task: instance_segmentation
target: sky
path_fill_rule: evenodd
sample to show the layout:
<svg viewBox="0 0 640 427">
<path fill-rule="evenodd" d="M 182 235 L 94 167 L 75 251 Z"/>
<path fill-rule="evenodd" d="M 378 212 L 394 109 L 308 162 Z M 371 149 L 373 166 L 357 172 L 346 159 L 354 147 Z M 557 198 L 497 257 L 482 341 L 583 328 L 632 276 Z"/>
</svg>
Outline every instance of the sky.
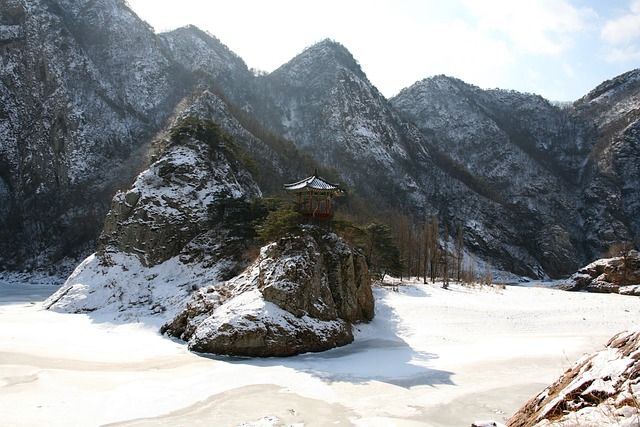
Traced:
<svg viewBox="0 0 640 427">
<path fill-rule="evenodd" d="M 339 42 L 350 51 L 372 83 L 388 98 L 418 81 L 435 75 L 444 74 L 483 88 L 498 88 L 538 94 L 552 101 L 575 101 L 604 81 L 640 66 L 640 0 L 322 0 L 223 0 L 126 0 L 131 8 L 159 33 L 191 24 L 209 32 L 244 60 L 249 68 L 269 73 L 287 62 L 308 47 L 326 38 Z"/>
</svg>

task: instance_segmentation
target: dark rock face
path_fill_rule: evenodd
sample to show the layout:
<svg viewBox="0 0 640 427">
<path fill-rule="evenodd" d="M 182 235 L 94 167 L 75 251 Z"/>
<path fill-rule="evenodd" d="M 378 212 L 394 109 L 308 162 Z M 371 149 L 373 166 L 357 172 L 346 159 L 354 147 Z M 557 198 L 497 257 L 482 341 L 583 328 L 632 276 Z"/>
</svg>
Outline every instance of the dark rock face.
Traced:
<svg viewBox="0 0 640 427">
<path fill-rule="evenodd" d="M 640 295 L 640 253 L 637 251 L 630 251 L 627 255 L 619 257 L 598 260 L 582 268 L 568 279 L 562 288 L 571 291 L 583 291 L 605 293 L 618 293 L 626 295 Z"/>
<path fill-rule="evenodd" d="M 615 335 L 609 342 L 606 349 L 584 357 L 577 362 L 556 381 L 528 402 L 508 420 L 508 427 L 590 425 L 607 426 L 635 426 L 640 415 L 638 384 L 640 380 L 640 328 Z"/>
<path fill-rule="evenodd" d="M 0 267 L 37 267 L 90 250 L 98 234 L 111 197 L 118 186 L 129 185 L 144 163 L 144 145 L 169 114 L 187 86 L 177 77 L 174 65 L 157 47 L 157 37 L 149 27 L 130 11 L 123 1 L 114 0 L 90 1 L 39 0 L 17 1 L 11 0 L 0 3 L 0 45 L 3 62 L 0 72 L 0 177 L 1 222 L 5 211 L 4 227 L 0 227 Z"/>
<path fill-rule="evenodd" d="M 363 255 L 356 252 L 334 234 L 328 234 L 314 227 L 307 227 L 301 236 L 287 237 L 262 249 L 260 256 L 244 273 L 226 282 L 199 290 L 181 313 L 163 327 L 164 332 L 187 341 L 190 349 L 201 352 L 242 356 L 289 356 L 306 352 L 321 351 L 350 343 L 353 339 L 351 328 L 352 323 L 372 320 L 374 313 L 374 304 L 371 288 L 371 282 Z"/>
<path fill-rule="evenodd" d="M 321 229 L 311 228 L 308 235 L 285 238 L 265 250 L 260 266 L 262 272 L 258 285 L 266 300 L 271 302 L 299 317 L 306 315 L 323 320 L 330 320 L 338 318 L 352 322 L 365 321 L 373 319 L 373 297 L 371 291 L 371 282 L 364 256 L 356 252 L 343 240 L 332 234 L 323 234 Z M 300 262 L 294 262 L 299 258 Z"/>
<path fill-rule="evenodd" d="M 125 192 L 118 192 L 114 197 L 111 210 L 106 217 L 104 229 L 100 239 L 103 250 L 115 250 L 139 255 L 142 264 L 148 266 L 157 265 L 177 255 L 204 230 L 217 235 L 219 239 L 232 238 L 222 231 L 229 222 L 241 219 L 242 199 L 261 193 L 246 171 L 234 171 L 223 153 L 214 151 L 199 141 L 192 140 L 172 147 L 156 162 L 139 176 L 131 188 Z"/>
<path fill-rule="evenodd" d="M 598 257 L 614 244 L 623 241 L 631 241 L 638 236 L 636 221 L 637 194 L 629 191 L 637 181 L 637 162 L 629 161 L 637 156 L 638 90 L 640 72 L 636 70 L 614 79 L 573 104 L 561 107 L 550 103 L 539 96 L 502 90 L 483 90 L 450 77 L 438 76 L 421 81 L 402 91 L 390 101 L 404 117 L 416 125 L 439 152 L 447 153 L 457 168 L 468 172 L 464 182 L 486 197 L 501 201 L 507 213 L 494 209 L 487 214 L 501 223 L 504 230 L 495 238 L 504 246 L 509 235 L 515 236 L 517 247 L 532 258 L 542 271 L 552 277 L 565 277 L 580 266 Z M 496 259 L 507 260 L 505 255 L 492 250 Z"/>
<path fill-rule="evenodd" d="M 48 265 L 65 257 L 75 257 L 93 251 L 112 197 L 117 189 L 129 186 L 139 172 L 150 164 L 147 154 L 151 138 L 166 125 L 165 121 L 184 97 L 199 85 L 210 85 L 216 79 L 216 87 L 233 94 L 237 87 L 248 87 L 247 80 L 253 77 L 241 60 L 215 39 L 193 28 L 178 30 L 162 37 L 132 12 L 124 0 L 10 0 L 0 3 L 0 45 L 3 62 L 0 72 L 0 238 L 0 268 L 36 268 Z M 193 52 L 200 52 L 199 63 L 195 63 Z M 205 75 L 201 70 L 204 66 L 209 70 Z"/>
</svg>

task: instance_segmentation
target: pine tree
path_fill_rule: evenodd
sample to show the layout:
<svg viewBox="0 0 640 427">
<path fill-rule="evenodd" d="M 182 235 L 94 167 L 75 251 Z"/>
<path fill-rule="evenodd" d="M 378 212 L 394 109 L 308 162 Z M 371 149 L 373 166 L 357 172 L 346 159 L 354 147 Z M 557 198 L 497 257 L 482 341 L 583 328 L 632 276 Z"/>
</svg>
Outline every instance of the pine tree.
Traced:
<svg viewBox="0 0 640 427">
<path fill-rule="evenodd" d="M 270 242 L 275 241 L 289 234 L 295 234 L 300 232 L 300 224 L 302 220 L 301 215 L 290 207 L 286 206 L 283 206 L 275 210 L 268 212 L 267 217 L 256 228 L 256 233 L 259 239 L 265 242 Z"/>
<path fill-rule="evenodd" d="M 365 228 L 367 239 L 365 251 L 366 258 L 373 273 L 382 281 L 386 274 L 399 275 L 402 273 L 402 264 L 400 258 L 400 252 L 393 240 L 389 227 L 383 224 L 374 221 Z"/>
</svg>

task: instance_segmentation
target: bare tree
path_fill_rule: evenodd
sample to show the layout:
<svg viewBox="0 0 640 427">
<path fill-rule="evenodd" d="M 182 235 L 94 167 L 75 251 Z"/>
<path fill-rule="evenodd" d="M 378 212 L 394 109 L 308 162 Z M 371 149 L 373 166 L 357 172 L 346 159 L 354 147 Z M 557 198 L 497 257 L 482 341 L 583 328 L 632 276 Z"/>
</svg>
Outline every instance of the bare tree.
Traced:
<svg viewBox="0 0 640 427">
<path fill-rule="evenodd" d="M 449 252 L 448 248 L 449 244 L 449 236 L 448 227 L 445 223 L 444 228 L 444 240 L 443 247 L 444 247 L 442 255 L 443 259 L 442 261 L 443 265 L 443 283 L 442 287 L 447 290 L 449 286 L 449 269 L 450 265 L 449 258 Z"/>
<path fill-rule="evenodd" d="M 629 276 L 631 268 L 630 266 L 633 257 L 632 253 L 635 249 L 633 242 L 627 241 L 613 244 L 607 253 L 608 257 L 616 257 L 620 258 L 621 262 L 622 276 L 621 274 L 620 282 L 623 286 L 629 284 Z"/>
<path fill-rule="evenodd" d="M 463 230 L 462 223 L 459 223 L 457 231 L 456 243 L 455 248 L 456 270 L 456 276 L 457 282 L 461 281 L 462 272 L 463 252 L 464 245 L 463 238 Z"/>
<path fill-rule="evenodd" d="M 462 280 L 467 283 L 472 284 L 476 282 L 477 278 L 476 276 L 477 272 L 477 262 L 475 256 L 472 254 L 470 254 L 469 262 L 466 269 L 463 269 Z"/>
<path fill-rule="evenodd" d="M 430 270 L 430 275 L 432 283 L 434 283 L 437 275 L 437 267 L 440 254 L 439 253 L 439 241 L 438 243 L 439 227 L 437 215 L 433 215 L 431 222 L 431 247 Z"/>
<path fill-rule="evenodd" d="M 428 266 L 430 263 L 432 255 L 431 253 L 432 247 L 432 237 L 430 220 L 430 216 L 426 215 L 423 230 L 424 251 L 423 254 L 423 283 L 426 284 L 427 282 L 427 276 Z"/>
<path fill-rule="evenodd" d="M 489 258 L 488 257 L 485 263 L 485 269 L 484 284 L 489 285 L 493 284 L 492 283 L 492 268 L 491 259 Z"/>
</svg>

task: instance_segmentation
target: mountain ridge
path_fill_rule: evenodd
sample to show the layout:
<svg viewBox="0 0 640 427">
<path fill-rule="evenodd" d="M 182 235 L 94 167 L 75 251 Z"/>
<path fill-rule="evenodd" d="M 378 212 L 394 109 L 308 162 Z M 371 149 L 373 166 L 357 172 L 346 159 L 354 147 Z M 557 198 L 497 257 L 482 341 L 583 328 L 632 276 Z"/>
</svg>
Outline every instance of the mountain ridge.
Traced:
<svg viewBox="0 0 640 427">
<path fill-rule="evenodd" d="M 0 6 L 1 45 L 6 66 L 0 73 L 0 133 L 3 137 L 0 147 L 0 235 L 6 243 L 0 250 L 0 268 L 36 268 L 92 250 L 114 189 L 126 186 L 150 163 L 154 135 L 164 130 L 167 122 L 206 93 L 198 108 L 232 134 L 257 163 L 265 187 L 277 193 L 277 181 L 291 181 L 315 167 L 323 168 L 351 188 L 372 213 L 403 212 L 419 224 L 434 213 L 450 231 L 463 224 L 466 246 L 480 257 L 491 259 L 498 268 L 533 277 L 562 277 L 598 256 L 616 242 L 637 240 L 640 232 L 637 169 L 638 69 L 609 80 L 569 106 L 557 106 L 536 95 L 503 90 L 483 90 L 451 77 L 437 76 L 417 82 L 388 100 L 375 88 L 351 53 L 340 43 L 326 39 L 308 48 L 269 74 L 254 75 L 242 60 L 215 37 L 192 26 L 157 35 L 120 0 L 71 2 L 64 0 L 8 1 Z M 49 111 L 33 108 L 37 104 L 56 106 Z"/>
</svg>

